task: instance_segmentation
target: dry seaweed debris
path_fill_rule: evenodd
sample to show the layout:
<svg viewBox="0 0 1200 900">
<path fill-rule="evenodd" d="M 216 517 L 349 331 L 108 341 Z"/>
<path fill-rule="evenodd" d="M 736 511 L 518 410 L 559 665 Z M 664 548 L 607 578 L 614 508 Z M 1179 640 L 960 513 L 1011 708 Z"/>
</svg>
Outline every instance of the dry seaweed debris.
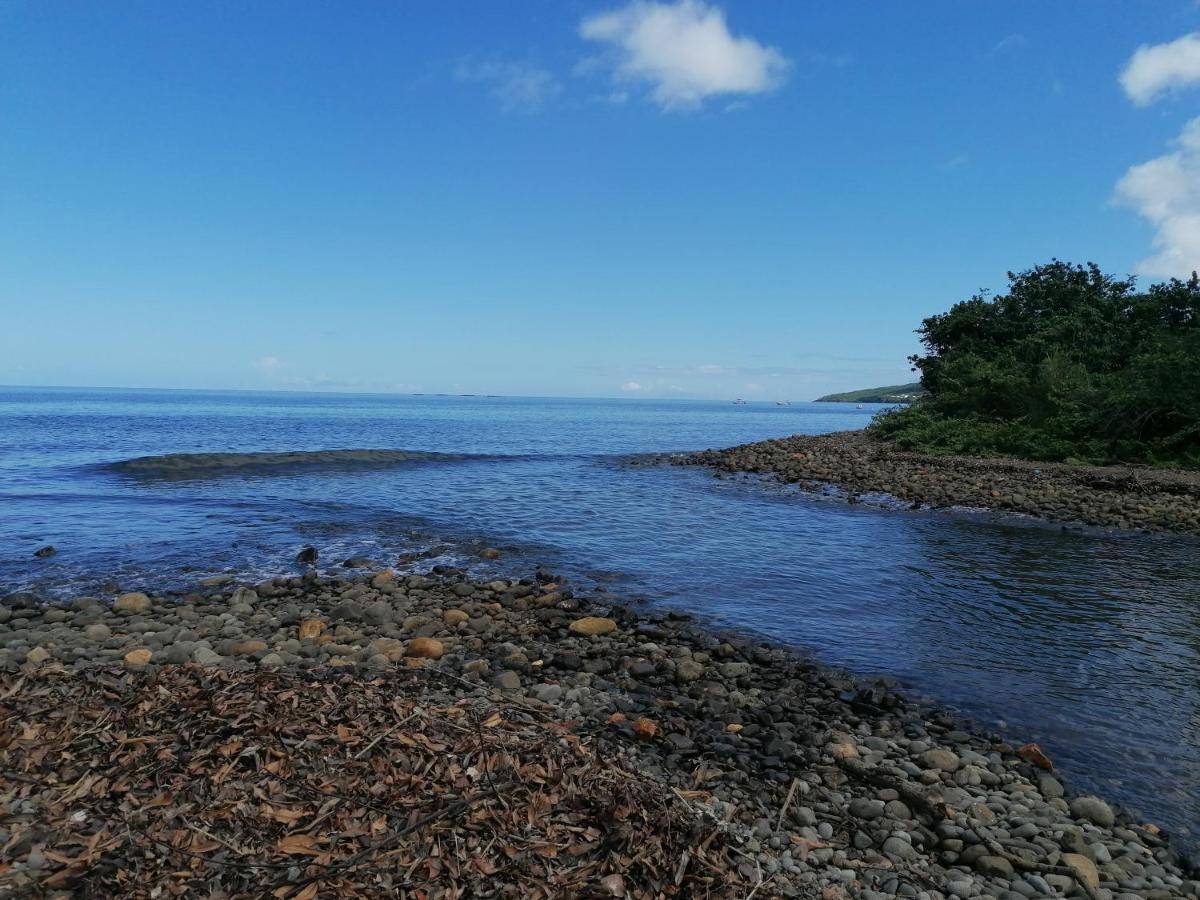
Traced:
<svg viewBox="0 0 1200 900">
<path fill-rule="evenodd" d="M 750 888 L 738 873 L 727 836 L 667 788 L 625 770 L 597 745 L 601 737 L 517 703 L 445 690 L 419 670 L 396 670 L 365 681 L 336 673 L 232 672 L 179 666 L 151 674 L 102 669 L 80 676 L 57 670 L 0 679 L 0 894 L 97 897 L 271 897 L 305 900 L 316 897 L 743 897 Z"/>
</svg>

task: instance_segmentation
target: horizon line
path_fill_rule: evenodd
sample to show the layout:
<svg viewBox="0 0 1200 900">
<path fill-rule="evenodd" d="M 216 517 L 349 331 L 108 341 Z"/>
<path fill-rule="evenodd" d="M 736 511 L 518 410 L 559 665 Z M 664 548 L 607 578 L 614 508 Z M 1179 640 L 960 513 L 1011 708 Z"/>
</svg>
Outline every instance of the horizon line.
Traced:
<svg viewBox="0 0 1200 900">
<path fill-rule="evenodd" d="M 808 403 L 819 402 L 816 398 L 805 400 L 794 400 L 790 398 L 725 398 L 690 396 L 640 396 L 630 393 L 620 395 L 590 396 L 526 394 L 465 393 L 440 391 L 411 392 L 381 391 L 325 390 L 318 389 L 302 390 L 282 388 L 149 387 L 102 385 L 62 385 L 0 384 L 0 389 L 49 390 L 211 392 L 216 393 L 254 393 L 312 395 L 402 397 L 447 397 L 489 399 L 601 400 L 625 400 L 732 403 L 736 399 L 748 404 Z"/>
</svg>

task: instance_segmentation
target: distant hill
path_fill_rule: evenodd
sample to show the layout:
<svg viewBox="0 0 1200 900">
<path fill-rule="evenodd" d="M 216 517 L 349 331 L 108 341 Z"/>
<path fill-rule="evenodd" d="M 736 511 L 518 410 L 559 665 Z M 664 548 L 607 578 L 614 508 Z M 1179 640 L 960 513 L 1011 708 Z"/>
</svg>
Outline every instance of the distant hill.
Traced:
<svg viewBox="0 0 1200 900">
<path fill-rule="evenodd" d="M 910 402 L 926 393 L 919 382 L 906 384 L 886 386 L 828 395 L 818 398 L 816 402 L 892 403 L 899 403 Z"/>
</svg>

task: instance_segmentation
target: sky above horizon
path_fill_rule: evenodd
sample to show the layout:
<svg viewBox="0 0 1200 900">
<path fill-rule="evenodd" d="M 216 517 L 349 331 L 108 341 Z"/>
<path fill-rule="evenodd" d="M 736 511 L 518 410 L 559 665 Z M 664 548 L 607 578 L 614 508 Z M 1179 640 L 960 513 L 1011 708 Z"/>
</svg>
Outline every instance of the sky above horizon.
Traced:
<svg viewBox="0 0 1200 900">
<path fill-rule="evenodd" d="M 707 3 L 478 2 L 106 3 L 0 0 L 0 384 L 783 399 L 907 381 L 919 320 L 983 289 L 1003 291 L 1006 273 L 1058 258 L 1137 275 L 1143 285 L 1200 269 L 1200 4 L 1185 0 L 885 4 Z"/>
</svg>

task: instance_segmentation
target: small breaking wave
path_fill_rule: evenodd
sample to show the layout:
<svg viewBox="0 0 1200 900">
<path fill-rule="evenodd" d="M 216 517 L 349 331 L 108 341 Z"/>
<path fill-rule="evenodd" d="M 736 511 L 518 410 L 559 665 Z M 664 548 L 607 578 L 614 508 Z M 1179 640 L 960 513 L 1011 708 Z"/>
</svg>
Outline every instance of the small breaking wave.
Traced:
<svg viewBox="0 0 1200 900">
<path fill-rule="evenodd" d="M 334 449 L 307 451 L 204 453 L 179 453 L 139 457 L 110 464 L 109 469 L 130 474 L 159 475 L 214 474 L 225 472 L 274 468 L 364 466 L 388 466 L 421 461 L 447 461 L 480 458 L 469 455 L 390 449 Z"/>
</svg>

